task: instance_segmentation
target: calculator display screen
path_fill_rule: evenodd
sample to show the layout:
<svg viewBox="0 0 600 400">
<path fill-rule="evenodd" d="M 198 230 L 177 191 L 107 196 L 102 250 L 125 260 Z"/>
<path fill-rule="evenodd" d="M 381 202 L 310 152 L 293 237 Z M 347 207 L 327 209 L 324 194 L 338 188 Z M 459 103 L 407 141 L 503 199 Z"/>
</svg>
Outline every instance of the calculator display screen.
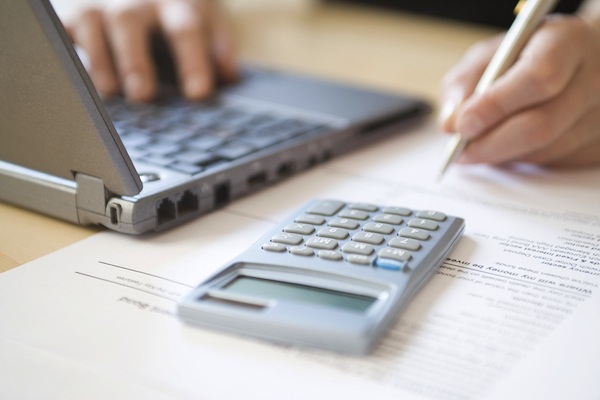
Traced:
<svg viewBox="0 0 600 400">
<path fill-rule="evenodd" d="M 372 297 L 342 292 L 309 286 L 291 283 L 244 276 L 239 276 L 222 288 L 227 292 L 244 295 L 249 295 L 258 297 L 297 301 L 345 309 L 349 311 L 364 312 L 377 300 Z"/>
</svg>

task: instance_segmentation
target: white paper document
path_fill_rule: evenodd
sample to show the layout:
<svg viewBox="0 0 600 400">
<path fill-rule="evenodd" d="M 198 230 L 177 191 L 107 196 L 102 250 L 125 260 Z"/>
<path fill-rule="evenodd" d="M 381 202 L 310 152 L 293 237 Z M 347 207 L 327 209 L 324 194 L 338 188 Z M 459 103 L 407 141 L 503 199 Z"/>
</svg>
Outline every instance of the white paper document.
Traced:
<svg viewBox="0 0 600 400">
<path fill-rule="evenodd" d="M 62 250 L 0 275 L 0 399 L 362 399 L 600 399 L 600 190 L 600 170 L 546 171 L 531 167 L 497 169 L 484 166 L 453 167 L 441 183 L 434 182 L 445 140 L 433 127 L 425 127 L 318 167 L 171 231 L 137 238 L 105 231 Z M 181 296 L 312 197 L 319 197 L 436 210 L 466 218 L 466 230 L 459 244 L 434 277 L 422 289 L 373 353 L 365 357 L 346 356 L 322 351 L 283 346 L 185 325 L 175 316 L 176 302 Z"/>
</svg>

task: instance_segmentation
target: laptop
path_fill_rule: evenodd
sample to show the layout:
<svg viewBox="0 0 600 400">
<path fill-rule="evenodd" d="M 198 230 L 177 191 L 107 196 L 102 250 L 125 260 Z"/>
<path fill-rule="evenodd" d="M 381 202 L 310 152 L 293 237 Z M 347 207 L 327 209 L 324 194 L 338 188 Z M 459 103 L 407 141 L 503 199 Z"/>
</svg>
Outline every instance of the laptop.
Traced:
<svg viewBox="0 0 600 400">
<path fill-rule="evenodd" d="M 300 171 L 413 126 L 429 113 L 430 107 L 422 100 L 409 95 L 390 94 L 316 78 L 257 68 L 246 70 L 240 82 L 220 88 L 215 97 L 200 103 L 186 102 L 168 82 L 168 67 L 163 74 L 165 83 L 157 100 L 148 104 L 132 104 L 120 98 L 101 98 L 96 91 L 51 5 L 48 0 L 2 0 L 0 7 L 0 200 L 82 225 L 100 225 L 123 233 L 136 234 L 167 229 L 217 209 L 240 197 L 269 186 Z"/>
</svg>

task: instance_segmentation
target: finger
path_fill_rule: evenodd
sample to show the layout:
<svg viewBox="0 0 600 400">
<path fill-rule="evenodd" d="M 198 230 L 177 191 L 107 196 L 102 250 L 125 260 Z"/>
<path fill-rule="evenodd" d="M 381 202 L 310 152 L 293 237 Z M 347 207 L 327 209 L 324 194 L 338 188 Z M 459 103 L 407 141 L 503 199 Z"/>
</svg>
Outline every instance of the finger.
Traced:
<svg viewBox="0 0 600 400">
<path fill-rule="evenodd" d="M 600 164 L 600 133 L 597 128 L 600 124 L 600 113 L 597 109 L 593 109 L 580 119 L 573 127 L 569 129 L 568 134 L 562 136 L 548 146 L 525 156 L 522 161 L 530 163 L 561 167 L 574 167 Z"/>
<path fill-rule="evenodd" d="M 441 105 L 438 120 L 441 129 L 447 132 L 455 131 L 455 115 L 460 106 L 467 97 L 471 95 L 479 79 L 493 55 L 500 41 L 501 37 L 497 37 L 488 41 L 477 43 L 468 50 L 462 60 L 443 77 L 440 90 L 440 101 Z"/>
<path fill-rule="evenodd" d="M 559 157 L 566 153 L 573 151 L 590 140 L 586 135 L 571 134 L 574 128 L 590 109 L 595 109 L 595 100 L 591 98 L 596 95 L 586 88 L 587 83 L 584 74 L 578 74 L 571 84 L 557 97 L 536 107 L 530 108 L 520 112 L 497 126 L 483 136 L 471 141 L 465 150 L 459 162 L 470 163 L 476 163 L 483 162 L 496 164 L 527 159 L 532 154 L 538 154 L 538 161 L 543 152 L 547 150 L 546 160 Z"/>
<path fill-rule="evenodd" d="M 108 30 L 108 34 L 116 63 L 117 70 L 126 96 L 132 101 L 148 101 L 154 97 L 156 90 L 156 74 L 149 46 L 149 36 L 154 23 L 155 19 L 150 7 L 140 7 L 124 2 L 107 9 L 106 17 L 106 23 Z"/>
<path fill-rule="evenodd" d="M 227 19 L 223 13 L 223 11 L 219 6 L 220 3 L 212 2 L 210 5 L 211 10 L 210 14 L 211 28 L 211 36 L 212 50 L 216 71 L 223 82 L 230 83 L 238 80 L 239 72 L 237 66 L 237 57 L 232 34 L 232 30 L 229 26 Z"/>
<path fill-rule="evenodd" d="M 74 31 L 75 25 L 74 27 L 74 22 L 70 20 L 63 20 L 63 27 L 67 35 L 72 42 L 75 42 L 74 37 Z"/>
<path fill-rule="evenodd" d="M 113 95 L 117 93 L 119 89 L 119 84 L 116 72 L 114 68 L 108 44 L 105 33 L 102 11 L 98 9 L 92 8 L 83 11 L 76 22 L 68 26 L 68 32 L 74 42 L 85 51 L 86 59 L 86 68 L 96 88 L 100 93 L 108 95 Z"/>
<path fill-rule="evenodd" d="M 594 142 L 559 160 L 554 161 L 548 165 L 559 168 L 577 168 L 600 165 L 600 139 L 599 141 Z"/>
<path fill-rule="evenodd" d="M 517 62 L 485 92 L 466 101 L 456 121 L 457 129 L 467 138 L 473 138 L 483 133 L 510 115 L 522 109 L 536 105 L 548 100 L 560 93 L 567 85 L 581 63 L 580 40 L 575 39 L 576 24 L 583 24 L 574 18 L 567 23 L 560 23 L 556 20 L 552 20 L 545 24 L 533 37 L 521 54 Z"/>
<path fill-rule="evenodd" d="M 181 85 L 185 96 L 191 99 L 200 99 L 209 96 L 213 90 L 213 73 L 210 58 L 210 50 L 208 33 L 209 29 L 207 20 L 209 11 L 205 2 L 194 2 L 186 0 L 173 0 L 159 4 L 159 17 L 161 26 L 172 48 Z"/>
</svg>

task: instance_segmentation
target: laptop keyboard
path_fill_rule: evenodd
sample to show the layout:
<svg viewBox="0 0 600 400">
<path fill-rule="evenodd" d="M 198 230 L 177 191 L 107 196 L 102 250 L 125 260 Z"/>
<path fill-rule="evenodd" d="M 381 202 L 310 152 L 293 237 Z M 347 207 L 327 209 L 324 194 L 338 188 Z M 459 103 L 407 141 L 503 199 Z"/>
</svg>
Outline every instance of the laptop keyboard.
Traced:
<svg viewBox="0 0 600 400">
<path fill-rule="evenodd" d="M 239 106 L 226 105 L 216 101 L 208 103 L 191 103 L 181 99 L 139 104 L 131 104 L 120 98 L 113 98 L 105 101 L 105 105 L 122 140 L 134 164 L 139 161 L 189 174 L 196 174 L 210 168 L 251 154 L 290 139 L 327 128 L 323 125 L 294 117 L 290 118 L 273 113 L 259 112 Z"/>
</svg>

